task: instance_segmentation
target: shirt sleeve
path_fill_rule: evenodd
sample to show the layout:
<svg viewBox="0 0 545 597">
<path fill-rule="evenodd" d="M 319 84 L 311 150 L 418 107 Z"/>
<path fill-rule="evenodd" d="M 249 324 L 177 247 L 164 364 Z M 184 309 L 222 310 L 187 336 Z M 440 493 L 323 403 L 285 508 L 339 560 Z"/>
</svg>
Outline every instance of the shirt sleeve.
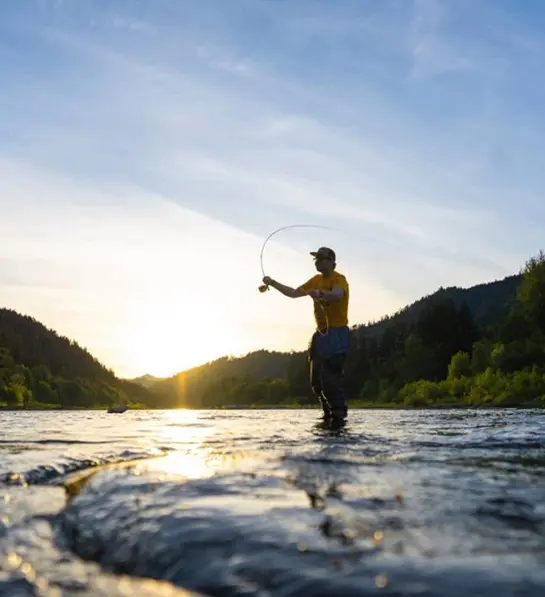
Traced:
<svg viewBox="0 0 545 597">
<path fill-rule="evenodd" d="M 317 280 L 318 282 L 319 276 L 314 276 L 308 280 L 298 287 L 306 291 L 313 289 L 317 289 L 318 287 Z"/>
</svg>

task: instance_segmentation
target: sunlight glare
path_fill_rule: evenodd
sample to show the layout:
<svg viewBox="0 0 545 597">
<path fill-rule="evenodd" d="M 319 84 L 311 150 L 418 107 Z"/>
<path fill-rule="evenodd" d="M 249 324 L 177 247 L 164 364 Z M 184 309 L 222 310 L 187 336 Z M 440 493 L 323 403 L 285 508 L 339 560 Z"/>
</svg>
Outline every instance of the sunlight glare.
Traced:
<svg viewBox="0 0 545 597">
<path fill-rule="evenodd" d="M 153 463 L 152 470 L 191 479 L 205 478 L 213 475 L 216 469 L 211 465 L 208 456 L 211 450 L 203 450 L 189 451 L 179 451 L 170 454 L 159 461 Z"/>
<path fill-rule="evenodd" d="M 151 470 L 188 478 L 203 478 L 213 474 L 214 469 L 210 464 L 212 457 L 210 448 L 206 447 L 206 440 L 215 433 L 215 425 L 202 420 L 202 413 L 189 410 L 179 410 L 166 413 L 162 434 L 165 445 L 174 449 L 171 453 L 148 464 Z"/>
<path fill-rule="evenodd" d="M 233 447 L 218 448 L 218 444 L 212 440 L 217 436 L 224 436 L 226 431 L 221 420 L 208 419 L 209 414 L 203 411 L 181 410 L 174 410 L 163 413 L 164 419 L 161 442 L 165 447 L 172 450 L 168 455 L 142 463 L 139 468 L 190 479 L 207 478 L 219 472 L 235 471 L 249 471 L 263 464 L 264 454 L 237 450 Z M 223 420 L 228 425 L 227 421 Z"/>
<path fill-rule="evenodd" d="M 125 359 L 134 371 L 145 372 L 161 377 L 171 376 L 183 370 L 200 365 L 242 348 L 239 344 L 239 337 L 228 317 L 218 306 L 213 307 L 204 300 L 190 299 L 181 292 L 178 294 L 184 298 L 179 300 L 165 297 L 151 297 L 146 305 L 140 304 L 134 307 L 127 336 Z"/>
</svg>

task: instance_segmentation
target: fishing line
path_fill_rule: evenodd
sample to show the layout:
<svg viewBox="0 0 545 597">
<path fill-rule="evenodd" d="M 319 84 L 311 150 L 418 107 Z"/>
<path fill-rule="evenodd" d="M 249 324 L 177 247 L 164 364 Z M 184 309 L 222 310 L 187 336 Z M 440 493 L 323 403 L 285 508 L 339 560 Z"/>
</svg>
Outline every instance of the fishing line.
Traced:
<svg viewBox="0 0 545 597">
<path fill-rule="evenodd" d="M 264 249 L 270 239 L 276 234 L 281 231 L 293 228 L 316 228 L 330 230 L 337 230 L 334 228 L 320 225 L 304 224 L 293 224 L 291 225 L 284 226 L 275 230 L 267 236 L 261 248 L 260 255 L 260 261 L 262 276 L 266 277 L 263 261 Z M 325 330 L 327 330 L 323 333 L 318 329 L 318 333 L 322 335 L 327 335 L 329 328 L 329 324 L 327 315 L 324 305 L 318 300 L 314 298 L 314 302 L 318 302 L 322 310 L 325 320 L 326 325 Z M 269 290 L 269 286 L 265 283 L 258 287 L 260 292 L 263 293 Z"/>
</svg>

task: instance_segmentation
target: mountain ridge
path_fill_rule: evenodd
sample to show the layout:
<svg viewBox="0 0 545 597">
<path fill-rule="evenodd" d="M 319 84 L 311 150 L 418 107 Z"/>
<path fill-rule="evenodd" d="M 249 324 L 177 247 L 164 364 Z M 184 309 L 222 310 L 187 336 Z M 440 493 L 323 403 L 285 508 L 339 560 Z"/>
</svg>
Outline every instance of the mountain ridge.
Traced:
<svg viewBox="0 0 545 597">
<path fill-rule="evenodd" d="M 76 341 L 60 334 L 32 317 L 4 307 L 0 309 L 0 402 L 9 406 L 28 407 L 38 403 L 60 408 L 70 407 L 111 406 L 115 404 L 135 401 L 145 404 L 153 404 L 155 397 L 140 385 L 118 377 Z"/>
</svg>

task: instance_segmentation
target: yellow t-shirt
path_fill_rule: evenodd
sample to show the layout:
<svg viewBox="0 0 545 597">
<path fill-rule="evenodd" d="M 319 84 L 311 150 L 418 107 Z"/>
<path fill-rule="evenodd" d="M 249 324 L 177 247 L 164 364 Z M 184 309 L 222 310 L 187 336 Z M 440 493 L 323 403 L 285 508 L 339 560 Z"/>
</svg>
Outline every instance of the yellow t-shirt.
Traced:
<svg viewBox="0 0 545 597">
<path fill-rule="evenodd" d="M 345 276 L 334 270 L 330 276 L 326 278 L 321 274 L 317 274 L 311 278 L 300 287 L 306 290 L 317 289 L 325 291 L 329 291 L 335 286 L 341 286 L 344 291 L 343 297 L 338 301 L 330 303 L 324 299 L 314 300 L 314 315 L 318 330 L 322 331 L 329 327 L 340 327 L 348 325 L 349 286 Z M 325 317 L 327 315 L 327 322 Z"/>
</svg>

